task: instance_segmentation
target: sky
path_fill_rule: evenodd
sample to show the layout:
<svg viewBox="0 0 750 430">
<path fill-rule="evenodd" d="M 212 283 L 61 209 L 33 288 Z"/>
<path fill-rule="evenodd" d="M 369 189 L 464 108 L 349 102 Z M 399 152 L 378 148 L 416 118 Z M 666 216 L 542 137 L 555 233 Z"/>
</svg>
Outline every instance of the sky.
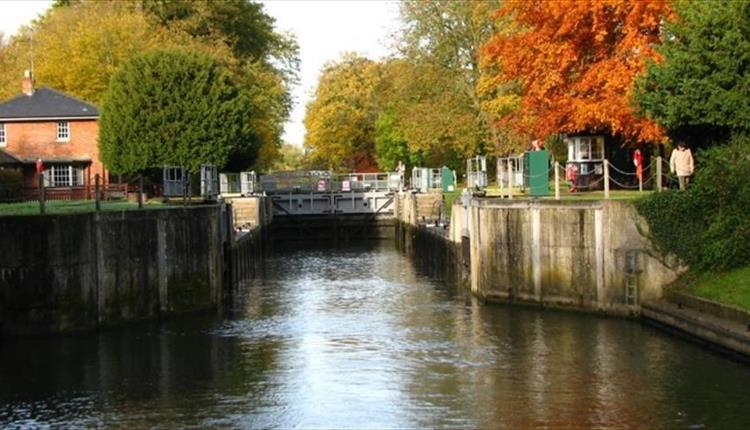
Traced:
<svg viewBox="0 0 750 430">
<path fill-rule="evenodd" d="M 285 126 L 284 141 L 298 145 L 302 145 L 305 131 L 303 123 L 305 108 L 315 90 L 320 70 L 326 62 L 338 59 L 343 52 L 353 51 L 373 59 L 378 59 L 388 54 L 391 35 L 399 28 L 398 3 L 394 0 L 261 0 L 268 14 L 276 19 L 276 28 L 296 35 L 300 48 L 300 85 L 293 89 L 295 104 L 290 120 Z M 15 33 L 19 27 L 28 23 L 49 7 L 52 1 L 21 0 L 0 0 L 0 29 L 7 37 Z"/>
</svg>

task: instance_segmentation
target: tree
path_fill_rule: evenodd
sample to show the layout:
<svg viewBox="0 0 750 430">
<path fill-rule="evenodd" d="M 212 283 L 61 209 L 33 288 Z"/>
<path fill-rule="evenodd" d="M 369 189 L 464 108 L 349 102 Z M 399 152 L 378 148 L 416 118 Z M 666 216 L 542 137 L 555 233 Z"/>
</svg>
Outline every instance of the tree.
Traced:
<svg viewBox="0 0 750 430">
<path fill-rule="evenodd" d="M 301 170 L 303 167 L 304 153 L 301 147 L 293 144 L 286 143 L 281 146 L 279 151 L 280 155 L 274 162 L 272 169 L 278 171 L 288 171 Z"/>
<path fill-rule="evenodd" d="M 314 98 L 307 106 L 304 123 L 306 127 L 305 146 L 310 150 L 309 157 L 314 166 L 337 170 L 360 171 L 376 171 L 374 135 L 374 125 L 379 112 L 375 91 L 379 80 L 378 64 L 368 59 L 351 54 L 345 54 L 341 61 L 327 64 L 322 72 Z"/>
<path fill-rule="evenodd" d="M 18 94 L 20 78 L 31 63 L 31 36 L 33 32 L 35 73 L 37 85 L 48 85 L 96 104 L 101 101 L 112 75 L 120 66 L 139 54 L 155 48 L 174 48 L 203 53 L 214 58 L 231 73 L 233 79 L 250 98 L 255 109 L 249 120 L 256 140 L 250 147 L 261 145 L 262 149 L 233 155 L 226 168 L 236 171 L 243 170 L 254 164 L 256 168 L 268 167 L 278 155 L 284 123 L 290 114 L 292 103 L 289 87 L 296 82 L 297 46 L 292 37 L 275 31 L 273 18 L 266 15 L 261 4 L 240 0 L 221 2 L 143 0 L 139 2 L 108 2 L 77 0 L 60 0 L 41 18 L 25 29 L 0 52 L 0 96 L 8 97 Z"/>
<path fill-rule="evenodd" d="M 283 126 L 290 114 L 293 102 L 289 88 L 297 82 L 297 72 L 299 68 L 298 45 L 292 36 L 280 33 L 274 29 L 274 19 L 265 13 L 262 4 L 247 0 L 212 1 L 206 0 L 140 0 L 145 12 L 159 27 L 209 46 L 222 47 L 231 51 L 231 61 L 222 63 L 231 70 L 236 82 L 246 90 L 256 108 L 250 121 L 262 146 L 254 165 L 256 169 L 270 168 L 278 156 L 282 140 Z M 226 167 L 230 170 L 237 171 L 248 167 L 248 157 L 234 157 Z"/>
<path fill-rule="evenodd" d="M 380 64 L 381 76 L 376 93 L 378 97 L 378 104 L 383 111 L 392 116 L 390 123 L 390 128 L 397 128 L 398 133 L 403 137 L 410 156 L 402 161 L 424 162 L 432 166 L 448 165 L 453 168 L 461 169 L 463 164 L 460 159 L 466 156 L 473 155 L 480 149 L 482 140 L 476 132 L 481 128 L 474 113 L 464 105 L 455 103 L 457 99 L 462 100 L 461 92 L 454 79 L 444 73 L 432 63 L 415 63 L 408 59 L 396 59 Z"/>
<path fill-rule="evenodd" d="M 402 78 L 399 90 L 402 96 L 393 100 L 399 104 L 397 115 L 411 148 L 417 146 L 428 152 L 445 152 L 447 144 L 452 151 L 467 156 L 474 155 L 478 152 L 494 152 L 500 142 L 491 116 L 483 105 L 484 94 L 479 84 L 482 74 L 478 51 L 498 29 L 491 13 L 500 5 L 499 0 L 478 1 L 458 0 L 423 1 L 419 0 L 410 0 L 401 3 L 401 17 L 404 27 L 398 38 L 400 52 L 406 61 L 395 66 L 401 70 L 395 75 Z"/>
<path fill-rule="evenodd" d="M 204 55 L 176 50 L 155 50 L 135 57 L 120 68 L 113 76 L 101 107 L 100 134 L 99 142 L 102 160 L 107 168 L 114 173 L 132 173 L 167 165 L 182 165 L 195 172 L 203 164 L 225 165 L 233 153 L 258 151 L 247 120 L 253 114 L 249 98 L 232 83 L 229 74 L 213 59 Z"/>
<path fill-rule="evenodd" d="M 635 98 L 643 112 L 668 129 L 675 137 L 688 140 L 695 145 L 703 145 L 711 141 L 725 141 L 732 135 L 750 135 L 750 0 L 740 0 L 729 2 L 686 1 L 677 3 L 677 18 L 667 24 L 667 36 L 657 49 L 663 60 L 648 62 L 647 71 L 637 82 Z"/>
<path fill-rule="evenodd" d="M 33 60 L 36 81 L 38 85 L 50 86 L 95 104 L 101 101 L 112 74 L 122 65 L 138 54 L 157 47 L 190 49 L 208 54 L 228 63 L 231 57 L 231 50 L 219 44 L 204 44 L 187 36 L 158 27 L 151 23 L 136 4 L 128 2 L 114 2 L 72 1 L 59 3 L 29 27 L 23 28 L 17 36 L 12 39 L 10 48 L 15 58 L 12 70 L 8 70 L 9 80 L 2 88 L 3 95 L 10 96 L 19 92 L 19 81 L 24 69 L 29 69 Z"/>
<path fill-rule="evenodd" d="M 404 136 L 396 121 L 395 115 L 392 112 L 382 111 L 375 123 L 375 145 L 376 157 L 379 168 L 384 171 L 395 171 L 399 161 L 409 165 L 421 164 L 422 159 L 421 154 L 417 152 L 411 152 Z"/>
<path fill-rule="evenodd" d="M 507 0 L 497 12 L 497 19 L 508 24 L 503 32 L 496 33 L 484 48 L 485 62 L 498 67 L 497 84 L 517 81 L 522 93 L 518 111 L 505 115 L 503 120 L 514 125 L 519 130 L 529 130 L 541 137 L 559 133 L 600 132 L 619 136 L 625 143 L 657 142 L 665 138 L 662 129 L 651 120 L 638 116 L 631 104 L 634 78 L 644 70 L 646 58 L 657 58 L 653 46 L 660 41 L 661 23 L 672 14 L 666 0 L 572 0 L 540 1 Z"/>
</svg>

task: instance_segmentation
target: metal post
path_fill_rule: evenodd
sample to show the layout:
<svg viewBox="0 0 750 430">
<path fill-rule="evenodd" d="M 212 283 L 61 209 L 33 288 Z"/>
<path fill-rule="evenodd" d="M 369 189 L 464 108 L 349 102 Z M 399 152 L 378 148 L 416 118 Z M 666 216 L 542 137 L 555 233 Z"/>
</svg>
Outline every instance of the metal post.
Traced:
<svg viewBox="0 0 750 430">
<path fill-rule="evenodd" d="M 508 195 L 509 199 L 513 199 L 513 167 L 511 159 L 509 157 L 508 162 L 508 176 L 509 180 L 508 191 Z"/>
<path fill-rule="evenodd" d="M 661 192 L 663 188 L 662 179 L 662 160 L 661 156 L 657 156 L 656 159 L 656 176 L 657 192 Z"/>
<path fill-rule="evenodd" d="M 186 169 L 183 167 L 180 168 L 181 173 L 182 183 L 182 194 L 183 206 L 187 206 L 187 196 L 189 184 L 188 183 L 188 178 Z"/>
<path fill-rule="evenodd" d="M 138 198 L 138 207 L 141 208 L 143 207 L 143 179 L 142 174 L 139 178 Z"/>
<path fill-rule="evenodd" d="M 555 161 L 554 168 L 555 194 L 555 198 L 556 200 L 560 200 L 560 193 L 559 172 L 559 162 Z"/>
<path fill-rule="evenodd" d="M 643 190 L 643 173 L 641 169 L 641 173 L 642 174 L 638 175 L 639 188 L 639 192 L 642 192 Z"/>
<path fill-rule="evenodd" d="M 101 207 L 101 203 L 100 202 L 101 198 L 100 189 L 100 175 L 97 173 L 95 176 L 95 207 L 96 211 L 100 211 Z"/>
<path fill-rule="evenodd" d="M 605 199 L 609 199 L 610 192 L 609 175 L 609 163 L 607 159 L 604 159 L 604 163 L 603 161 L 604 167 L 604 197 Z"/>
<path fill-rule="evenodd" d="M 44 178 L 44 174 L 43 172 L 39 174 L 39 200 L 40 212 L 41 214 L 45 214 L 46 210 L 45 205 L 45 197 L 46 199 L 45 192 Z"/>
</svg>

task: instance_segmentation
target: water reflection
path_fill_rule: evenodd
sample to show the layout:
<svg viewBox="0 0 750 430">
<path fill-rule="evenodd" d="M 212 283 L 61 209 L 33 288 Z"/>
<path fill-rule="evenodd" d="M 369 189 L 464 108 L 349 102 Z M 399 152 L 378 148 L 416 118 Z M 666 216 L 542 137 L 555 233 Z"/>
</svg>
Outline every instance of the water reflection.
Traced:
<svg viewBox="0 0 750 430">
<path fill-rule="evenodd" d="M 128 427 L 306 427 L 381 427 L 506 428 L 552 427 L 685 428 L 697 425 L 725 428 L 749 428 L 750 414 L 747 409 L 750 368 L 636 323 L 587 315 L 498 306 L 482 306 L 456 288 L 429 277 L 389 246 L 376 249 L 312 250 L 277 254 L 266 261 L 263 278 L 243 284 L 225 315 L 192 317 L 68 337 L 1 341 L 0 346 L 0 426 Z"/>
</svg>

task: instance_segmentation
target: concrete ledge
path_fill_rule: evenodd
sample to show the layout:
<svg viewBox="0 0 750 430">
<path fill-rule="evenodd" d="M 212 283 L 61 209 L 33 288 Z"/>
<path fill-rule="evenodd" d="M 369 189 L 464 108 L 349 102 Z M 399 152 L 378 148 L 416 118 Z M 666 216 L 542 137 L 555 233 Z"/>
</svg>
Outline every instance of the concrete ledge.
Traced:
<svg viewBox="0 0 750 430">
<path fill-rule="evenodd" d="M 665 294 L 665 298 L 672 303 L 677 304 L 681 304 L 689 308 L 694 309 L 703 313 L 745 325 L 750 324 L 750 312 L 736 306 L 728 305 L 720 303 L 678 291 L 670 290 Z"/>
<path fill-rule="evenodd" d="M 520 198 L 515 199 L 484 197 L 486 198 L 475 198 L 471 200 L 471 207 L 493 208 L 514 209 L 545 208 L 570 209 L 600 209 L 604 206 L 604 202 L 595 200 L 589 201 L 556 200 L 544 199 Z"/>
<path fill-rule="evenodd" d="M 528 294 L 520 294 L 512 295 L 508 292 L 498 291 L 494 291 L 483 297 L 487 303 L 514 305 L 542 309 L 554 309 L 588 314 L 603 315 L 615 317 L 630 317 L 637 316 L 640 311 L 637 306 L 617 305 L 610 306 L 606 308 L 597 308 L 595 303 L 584 303 L 579 300 L 562 296 L 547 296 L 540 302 L 535 296 Z"/>
<path fill-rule="evenodd" d="M 642 316 L 647 320 L 672 328 L 725 350 L 742 355 L 746 358 L 750 358 L 750 333 L 745 325 L 719 318 L 712 315 L 707 315 L 696 310 L 679 306 L 663 300 L 642 305 Z"/>
</svg>

